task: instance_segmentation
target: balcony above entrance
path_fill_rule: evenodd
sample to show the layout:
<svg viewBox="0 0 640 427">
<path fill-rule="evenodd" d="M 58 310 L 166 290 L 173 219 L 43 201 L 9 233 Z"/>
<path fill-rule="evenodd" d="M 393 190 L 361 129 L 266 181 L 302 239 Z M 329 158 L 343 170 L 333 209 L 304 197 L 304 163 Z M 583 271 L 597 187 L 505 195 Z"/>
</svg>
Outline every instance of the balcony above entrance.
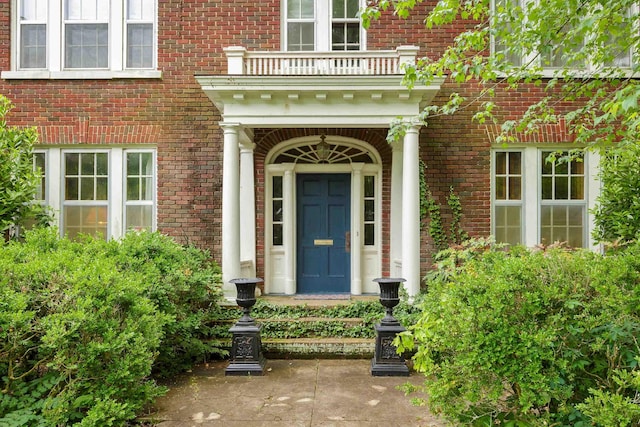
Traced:
<svg viewBox="0 0 640 427">
<path fill-rule="evenodd" d="M 241 123 L 246 126 L 274 127 L 287 126 L 291 127 L 328 126 L 355 127 L 388 127 L 392 120 L 400 116 L 409 118 L 415 116 L 430 102 L 440 89 L 442 79 L 434 81 L 431 85 L 416 84 L 410 91 L 402 84 L 403 64 L 415 63 L 418 48 L 413 46 L 402 46 L 393 51 L 288 52 L 249 52 L 243 47 L 232 46 L 225 49 L 228 63 L 227 75 L 196 76 L 197 81 L 214 104 L 223 115 L 225 121 Z"/>
</svg>

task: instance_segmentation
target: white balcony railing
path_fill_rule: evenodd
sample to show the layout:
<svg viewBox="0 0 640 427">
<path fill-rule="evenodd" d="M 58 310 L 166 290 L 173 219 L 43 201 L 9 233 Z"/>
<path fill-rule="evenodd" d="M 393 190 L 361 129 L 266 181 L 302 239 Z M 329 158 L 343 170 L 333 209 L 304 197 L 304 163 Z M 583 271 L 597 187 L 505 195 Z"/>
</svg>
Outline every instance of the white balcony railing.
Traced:
<svg viewBox="0 0 640 427">
<path fill-rule="evenodd" d="M 296 75 L 300 76 L 315 75 L 388 75 L 403 74 L 402 64 L 415 63 L 418 47 L 414 46 L 400 46 L 396 50 L 382 51 L 345 51 L 323 52 L 251 52 L 240 46 L 232 46 L 224 49 L 227 56 L 229 75 L 250 75 L 254 76 L 277 75 Z"/>
</svg>

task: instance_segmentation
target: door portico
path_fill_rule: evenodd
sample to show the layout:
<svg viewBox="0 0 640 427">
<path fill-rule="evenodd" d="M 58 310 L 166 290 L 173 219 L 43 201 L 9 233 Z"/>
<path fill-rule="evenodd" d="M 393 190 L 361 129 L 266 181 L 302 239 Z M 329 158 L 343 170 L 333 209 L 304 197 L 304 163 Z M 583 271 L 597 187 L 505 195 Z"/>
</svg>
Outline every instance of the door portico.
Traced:
<svg viewBox="0 0 640 427">
<path fill-rule="evenodd" d="M 277 53 L 274 60 L 247 52 L 244 48 L 230 48 L 226 50 L 228 57 L 228 75 L 196 76 L 202 88 L 222 115 L 220 126 L 224 131 L 222 223 L 222 269 L 225 294 L 229 297 L 235 296 L 235 287 L 228 281 L 237 277 L 248 277 L 256 274 L 256 231 L 260 234 L 255 215 L 255 186 L 250 183 L 256 165 L 251 162 L 254 147 L 253 129 L 319 128 L 327 130 L 336 129 L 336 136 L 343 129 L 389 128 L 397 117 L 414 118 L 430 103 L 439 90 L 443 78 L 426 85 L 416 83 L 410 90 L 401 84 L 402 64 L 413 62 L 418 48 L 400 46 L 396 52 L 384 52 L 382 61 L 390 67 L 377 68 L 379 53 L 358 52 L 363 57 L 352 67 L 344 70 L 324 69 L 321 64 L 332 64 L 334 54 L 293 74 L 288 72 L 295 53 Z M 409 123 L 404 138 L 393 149 L 390 191 L 393 202 L 384 220 L 389 222 L 391 241 L 388 254 L 389 264 L 383 271 L 406 278 L 405 286 L 410 296 L 418 293 L 420 286 L 419 161 L 419 126 Z M 295 181 L 297 173 L 347 173 L 351 175 L 351 236 L 353 244 L 355 226 L 361 227 L 359 238 L 383 220 L 382 215 L 368 223 L 364 218 L 365 208 L 373 202 L 363 194 L 365 178 L 370 183 L 368 168 L 377 167 L 376 191 L 381 191 L 381 165 L 374 166 L 352 159 L 348 164 L 304 164 L 281 162 L 266 162 L 265 200 L 271 200 L 269 180 L 277 170 L 284 189 L 294 196 L 281 199 L 283 210 L 293 212 L 295 205 Z M 297 255 L 293 249 L 272 254 L 280 257 L 280 263 L 270 258 L 265 244 L 264 267 L 266 292 L 290 294 L 296 293 L 295 265 Z M 383 270 L 379 251 L 373 257 L 366 253 L 369 248 L 360 248 L 360 262 L 353 262 L 360 245 L 351 246 L 351 294 L 378 292 L 370 287 L 365 259 L 377 264 L 378 277 Z M 268 223 L 264 220 L 265 237 L 281 224 L 283 241 L 295 242 L 294 221 Z M 275 68 L 249 65 L 262 60 L 276 64 Z M 283 277 L 276 283 L 268 283 L 268 277 Z M 255 73 L 268 68 L 267 74 Z M 253 234 L 243 232 L 251 227 Z"/>
</svg>

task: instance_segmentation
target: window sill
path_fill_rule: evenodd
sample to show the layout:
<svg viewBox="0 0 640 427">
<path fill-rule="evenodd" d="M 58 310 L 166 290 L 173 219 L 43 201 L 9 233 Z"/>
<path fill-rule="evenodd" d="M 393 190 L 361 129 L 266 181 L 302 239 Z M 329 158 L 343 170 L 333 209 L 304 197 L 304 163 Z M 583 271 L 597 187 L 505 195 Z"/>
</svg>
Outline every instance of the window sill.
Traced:
<svg viewBox="0 0 640 427">
<path fill-rule="evenodd" d="M 37 70 L 21 70 L 19 71 L 2 71 L 0 75 L 1 79 L 45 79 L 43 80 L 68 79 L 104 80 L 113 79 L 136 79 L 140 78 L 149 79 L 158 79 L 162 78 L 162 72 L 158 70 L 124 70 L 120 71 L 100 70 L 57 71 Z"/>
<path fill-rule="evenodd" d="M 565 70 L 561 68 L 545 68 L 536 72 L 540 73 L 536 77 L 544 79 L 550 79 L 557 78 L 562 79 L 566 77 L 571 78 L 586 79 L 590 79 L 594 78 L 595 71 L 586 69 L 569 69 Z M 600 71 L 598 78 L 604 80 L 608 80 L 626 78 L 640 78 L 640 74 L 631 69 L 620 69 L 619 72 L 613 73 L 609 73 L 606 71 Z M 508 77 L 508 74 L 504 73 L 496 73 L 497 77 L 502 78 Z"/>
</svg>

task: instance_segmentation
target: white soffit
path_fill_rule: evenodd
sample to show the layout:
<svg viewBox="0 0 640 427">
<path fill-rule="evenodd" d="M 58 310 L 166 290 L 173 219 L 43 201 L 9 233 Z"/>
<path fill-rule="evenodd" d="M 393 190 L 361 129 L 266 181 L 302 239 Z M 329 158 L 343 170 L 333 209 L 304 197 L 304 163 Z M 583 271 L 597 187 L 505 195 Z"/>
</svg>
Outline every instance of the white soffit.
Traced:
<svg viewBox="0 0 640 427">
<path fill-rule="evenodd" d="M 241 123 L 246 126 L 265 127 L 318 127 L 329 126 L 352 127 L 387 127 L 397 117 L 413 117 L 431 102 L 440 89 L 443 79 L 436 80 L 432 85 L 416 85 L 410 90 L 402 85 L 402 77 L 397 75 L 383 76 L 342 75 L 338 76 L 256 76 L 227 75 L 223 76 L 195 76 L 203 90 L 222 114 L 225 121 Z"/>
</svg>

